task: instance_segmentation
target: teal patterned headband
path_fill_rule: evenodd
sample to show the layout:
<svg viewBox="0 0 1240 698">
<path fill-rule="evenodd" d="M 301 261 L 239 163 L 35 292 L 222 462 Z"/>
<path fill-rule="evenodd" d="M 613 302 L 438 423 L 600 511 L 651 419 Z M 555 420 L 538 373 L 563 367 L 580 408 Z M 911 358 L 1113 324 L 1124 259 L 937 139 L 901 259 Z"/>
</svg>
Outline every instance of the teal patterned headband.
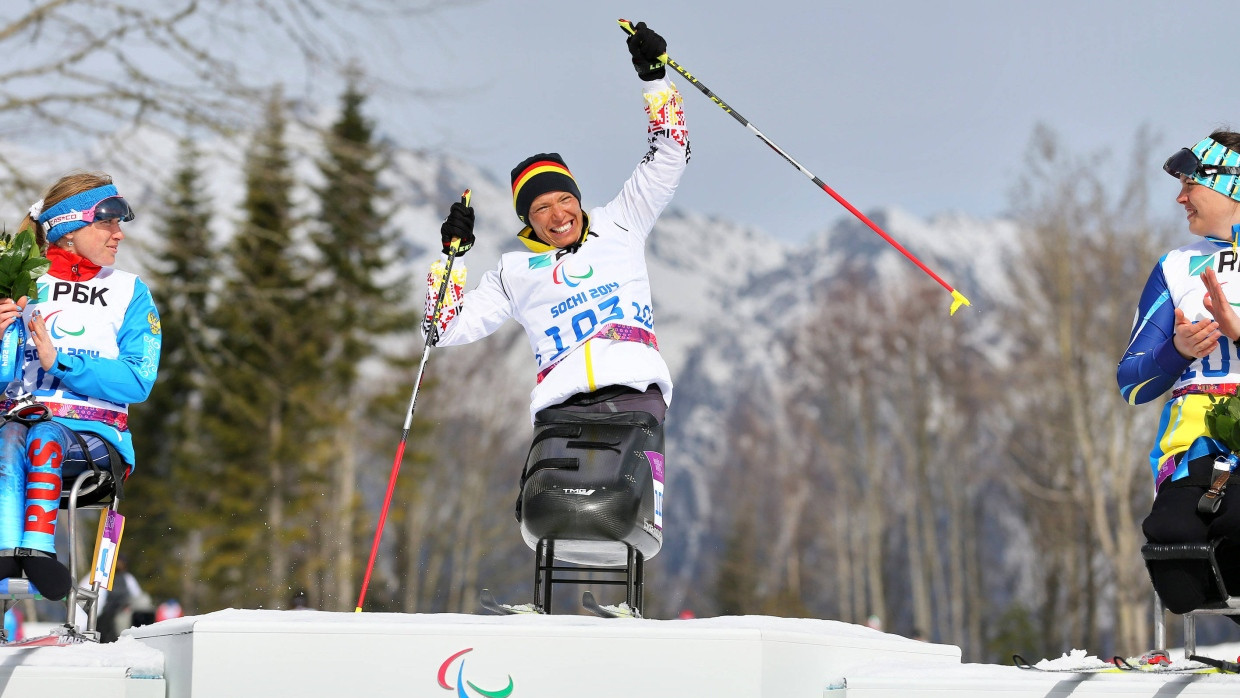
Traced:
<svg viewBox="0 0 1240 698">
<path fill-rule="evenodd" d="M 1231 167 L 1240 166 L 1240 154 L 1224 146 L 1211 138 L 1207 137 L 1198 142 L 1191 150 L 1200 160 L 1202 165 L 1213 165 Z M 1219 174 L 1209 177 L 1193 174 L 1191 179 L 1198 184 L 1210 188 L 1240 202 L 1240 176 L 1227 174 Z"/>
</svg>

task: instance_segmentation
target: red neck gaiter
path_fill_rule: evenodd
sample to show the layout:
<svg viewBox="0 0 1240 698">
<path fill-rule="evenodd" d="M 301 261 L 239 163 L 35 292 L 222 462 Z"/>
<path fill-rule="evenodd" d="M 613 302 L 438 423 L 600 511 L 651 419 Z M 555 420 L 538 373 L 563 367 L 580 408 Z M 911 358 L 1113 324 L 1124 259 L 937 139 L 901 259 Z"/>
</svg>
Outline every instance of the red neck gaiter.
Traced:
<svg viewBox="0 0 1240 698">
<path fill-rule="evenodd" d="M 59 246 L 49 245 L 46 256 L 51 262 L 49 273 L 56 278 L 74 281 L 82 281 L 94 278 L 100 271 L 101 267 L 78 255 Z"/>
</svg>

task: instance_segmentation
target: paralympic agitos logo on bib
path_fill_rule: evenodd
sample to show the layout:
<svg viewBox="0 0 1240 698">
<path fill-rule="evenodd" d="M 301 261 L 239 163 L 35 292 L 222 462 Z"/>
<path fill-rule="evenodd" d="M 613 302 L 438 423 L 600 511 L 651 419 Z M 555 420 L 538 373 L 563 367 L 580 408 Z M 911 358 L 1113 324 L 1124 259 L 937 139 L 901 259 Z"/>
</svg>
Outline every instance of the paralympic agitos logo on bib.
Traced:
<svg viewBox="0 0 1240 698">
<path fill-rule="evenodd" d="M 79 336 L 85 333 L 85 327 L 81 327 L 75 330 L 71 330 L 61 326 L 60 321 L 64 316 L 57 317 L 62 311 L 57 310 L 47 315 L 44 319 L 48 324 L 47 327 L 53 339 L 62 339 L 67 336 Z"/>
<path fill-rule="evenodd" d="M 495 690 L 484 689 L 465 679 L 465 660 L 461 659 L 457 668 L 455 686 L 451 685 L 448 681 L 448 672 L 454 661 L 473 650 L 473 648 L 467 648 L 448 657 L 440 666 L 437 676 L 438 684 L 442 689 L 456 692 L 458 698 L 473 698 L 478 695 L 487 698 L 509 698 L 514 691 L 514 682 L 510 674 L 508 677 L 508 683 L 506 687 Z M 467 685 L 472 692 L 466 690 Z"/>
<path fill-rule="evenodd" d="M 562 259 L 553 267 L 553 282 L 558 285 L 565 285 L 571 288 L 577 287 L 581 281 L 590 278 L 593 274 L 593 270 L 592 266 L 588 266 L 587 271 L 582 274 L 577 274 L 570 272 L 566 264 L 567 259 Z"/>
<path fill-rule="evenodd" d="M 577 287 L 582 280 L 589 278 L 593 275 L 593 268 L 589 264 L 585 273 L 579 274 L 569 271 L 566 264 L 567 259 L 562 259 L 554 265 L 552 272 L 552 280 L 555 285 L 565 285 L 571 288 Z M 544 268 L 551 265 L 552 254 L 545 254 L 529 258 L 528 263 L 530 269 Z"/>
</svg>

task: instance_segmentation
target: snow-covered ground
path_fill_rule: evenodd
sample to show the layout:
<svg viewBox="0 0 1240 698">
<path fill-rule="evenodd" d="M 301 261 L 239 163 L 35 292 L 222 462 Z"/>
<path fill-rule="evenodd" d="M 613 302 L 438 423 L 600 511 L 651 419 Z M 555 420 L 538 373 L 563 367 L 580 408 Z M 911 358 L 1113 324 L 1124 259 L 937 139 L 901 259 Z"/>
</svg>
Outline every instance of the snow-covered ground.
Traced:
<svg viewBox="0 0 1240 698">
<path fill-rule="evenodd" d="M 909 697 L 917 696 L 1167 696 L 1240 694 L 1240 675 L 1071 674 L 1028 671 L 1009 666 L 961 663 L 958 648 L 917 641 L 837 621 L 756 616 L 668 620 L 603 619 L 589 616 L 339 613 L 308 611 L 259 611 L 230 609 L 129 630 L 114 644 L 0 650 L 0 696 L 10 696 L 4 676 L 23 671 L 75 671 L 85 666 L 126 668 L 128 684 L 152 688 L 159 683 L 134 678 L 159 678 L 169 698 L 258 695 L 336 696 L 341 695 L 503 695 L 512 697 L 565 695 L 628 696 L 640 691 L 656 695 Z M 1231 659 L 1240 653 L 1240 643 L 1199 648 L 1203 655 Z M 1082 666 L 1087 653 L 1078 652 L 1042 664 Z"/>
</svg>

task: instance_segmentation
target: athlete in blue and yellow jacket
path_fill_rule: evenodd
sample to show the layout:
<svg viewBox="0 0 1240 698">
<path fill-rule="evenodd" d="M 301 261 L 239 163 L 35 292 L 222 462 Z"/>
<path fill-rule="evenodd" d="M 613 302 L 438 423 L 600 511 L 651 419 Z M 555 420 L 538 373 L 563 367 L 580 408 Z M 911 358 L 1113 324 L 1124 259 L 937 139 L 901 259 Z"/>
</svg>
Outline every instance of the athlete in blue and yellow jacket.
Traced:
<svg viewBox="0 0 1240 698">
<path fill-rule="evenodd" d="M 1190 231 L 1202 239 L 1166 253 L 1154 268 L 1143 290 L 1128 346 L 1116 372 L 1121 394 L 1131 405 L 1149 402 L 1171 392 L 1162 412 L 1157 439 L 1150 455 L 1157 495 L 1142 528 L 1149 542 L 1155 544 L 1205 543 L 1221 539 L 1218 554 L 1229 570 L 1240 557 L 1240 486 L 1227 491 L 1216 514 L 1199 514 L 1197 505 L 1211 484 L 1215 457 L 1230 451 L 1209 435 L 1204 421 L 1214 396 L 1235 394 L 1240 384 L 1240 319 L 1227 297 L 1240 298 L 1240 134 L 1218 130 L 1192 147 L 1183 149 L 1169 158 L 1163 168 L 1181 181 L 1177 202 L 1184 206 Z M 1214 581 L 1196 561 L 1160 560 L 1147 563 L 1156 590 L 1169 610 L 1180 614 L 1199 607 L 1214 594 Z M 1240 576 L 1228 581 L 1240 593 Z"/>
<path fill-rule="evenodd" d="M 1231 240 L 1208 236 L 1165 254 L 1152 271 L 1142 293 L 1130 341 L 1117 373 L 1121 394 L 1131 405 L 1149 402 L 1171 391 L 1172 399 L 1164 405 L 1157 440 L 1149 456 L 1157 487 L 1169 479 L 1178 480 L 1186 475 L 1188 459 L 1225 451 L 1221 444 L 1205 435 L 1204 416 L 1211 404 L 1208 395 L 1231 394 L 1240 382 L 1240 358 L 1234 341 L 1218 333 L 1212 342 L 1212 350 L 1203 356 L 1183 355 L 1177 346 L 1175 327 L 1187 321 L 1206 333 L 1217 333 L 1217 324 L 1205 307 L 1206 287 L 1201 276 L 1209 269 L 1223 285 L 1240 281 L 1240 256 Z"/>
</svg>

